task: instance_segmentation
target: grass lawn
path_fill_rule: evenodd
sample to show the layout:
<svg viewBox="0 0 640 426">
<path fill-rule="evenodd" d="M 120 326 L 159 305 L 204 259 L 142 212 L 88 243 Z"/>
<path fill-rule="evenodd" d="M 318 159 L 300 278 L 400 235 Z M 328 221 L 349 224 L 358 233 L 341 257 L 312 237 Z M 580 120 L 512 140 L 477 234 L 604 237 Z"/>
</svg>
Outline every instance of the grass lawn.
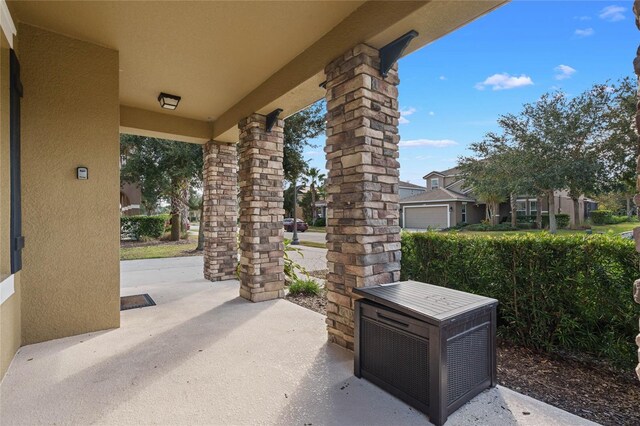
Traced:
<svg viewBox="0 0 640 426">
<path fill-rule="evenodd" d="M 326 243 L 322 242 L 318 242 L 304 241 L 300 240 L 300 245 L 309 247 L 322 248 L 326 248 Z"/>
<path fill-rule="evenodd" d="M 309 226 L 307 231 L 310 232 L 315 232 L 326 233 L 326 227 Z"/>
<path fill-rule="evenodd" d="M 194 251 L 197 245 L 197 241 L 179 244 L 171 243 L 167 243 L 151 245 L 125 247 L 121 247 L 120 252 L 120 260 L 127 260 L 161 258 L 200 255 L 202 252 L 194 253 Z"/>
<path fill-rule="evenodd" d="M 625 222 L 616 224 L 592 226 L 591 228 L 593 233 L 618 234 L 624 232 L 633 230 L 636 227 L 640 226 L 640 222 Z M 548 232 L 541 230 L 529 230 L 507 231 L 463 231 L 456 231 L 463 235 L 474 235 L 497 236 L 529 233 Z M 585 230 L 558 229 L 558 235 L 564 235 L 585 234 Z"/>
</svg>

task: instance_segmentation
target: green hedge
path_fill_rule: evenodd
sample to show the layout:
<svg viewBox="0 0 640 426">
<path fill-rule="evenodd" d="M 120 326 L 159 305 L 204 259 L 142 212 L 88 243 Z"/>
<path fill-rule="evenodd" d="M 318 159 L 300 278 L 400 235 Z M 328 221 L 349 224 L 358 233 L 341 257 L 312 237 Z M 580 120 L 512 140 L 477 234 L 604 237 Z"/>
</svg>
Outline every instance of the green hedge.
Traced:
<svg viewBox="0 0 640 426">
<path fill-rule="evenodd" d="M 560 229 L 568 227 L 570 223 L 570 217 L 568 214 L 560 213 L 556 213 L 556 220 L 558 228 Z M 535 225 L 536 221 L 536 215 L 521 215 L 517 217 L 517 224 L 530 224 Z M 548 213 L 544 213 L 541 215 L 542 219 L 542 224 L 543 228 L 549 228 L 549 217 Z M 509 222 L 510 222 L 510 217 L 508 218 Z M 527 229 L 532 229 L 530 228 L 524 228 Z"/>
<path fill-rule="evenodd" d="M 315 223 L 314 221 L 313 226 L 318 227 L 322 227 L 326 226 L 326 218 L 322 217 L 318 218 L 316 218 Z"/>
<path fill-rule="evenodd" d="M 140 215 L 136 216 L 123 216 L 120 218 L 121 224 L 121 234 L 127 235 L 136 240 L 139 240 L 144 237 L 149 238 L 158 238 L 162 236 L 165 230 L 165 222 L 169 219 L 169 215 L 163 215 L 149 216 Z"/>
<path fill-rule="evenodd" d="M 595 210 L 590 213 L 591 224 L 596 225 L 603 225 L 611 223 L 613 215 L 613 212 L 610 210 Z"/>
<path fill-rule="evenodd" d="M 498 332 L 502 338 L 525 346 L 548 351 L 590 355 L 608 361 L 613 365 L 629 368 L 638 363 L 635 343 L 640 305 L 633 303 L 631 291 L 633 281 L 640 276 L 640 255 L 636 252 L 632 241 L 600 235 L 586 236 L 556 236 L 548 234 L 525 234 L 488 238 L 480 236 L 428 232 L 424 233 L 404 233 L 402 239 L 402 278 L 420 281 L 457 289 L 498 299 Z"/>
<path fill-rule="evenodd" d="M 493 225 L 482 223 L 477 224 L 473 224 L 465 226 L 464 229 L 467 231 L 477 231 L 481 232 L 500 231 L 513 231 L 518 229 L 511 226 L 510 223 L 504 223 Z"/>
<path fill-rule="evenodd" d="M 570 217 L 568 214 L 560 213 L 555 213 L 557 228 L 560 229 L 567 228 L 570 223 Z M 545 213 L 546 214 L 542 214 L 542 224 L 543 228 L 549 228 L 549 215 Z"/>
</svg>

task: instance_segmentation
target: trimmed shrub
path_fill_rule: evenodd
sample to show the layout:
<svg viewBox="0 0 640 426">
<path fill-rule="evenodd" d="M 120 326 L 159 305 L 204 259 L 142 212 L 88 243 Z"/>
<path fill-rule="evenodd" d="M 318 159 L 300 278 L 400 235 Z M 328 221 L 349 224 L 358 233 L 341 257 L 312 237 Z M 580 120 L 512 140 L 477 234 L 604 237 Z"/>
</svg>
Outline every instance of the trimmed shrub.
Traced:
<svg viewBox="0 0 640 426">
<path fill-rule="evenodd" d="M 517 223 L 520 224 L 535 224 L 536 222 L 536 216 L 535 214 L 533 215 L 518 215 L 516 218 Z M 509 220 L 510 222 L 510 217 Z"/>
<path fill-rule="evenodd" d="M 568 214 L 560 213 L 555 213 L 557 228 L 560 229 L 567 228 L 570 223 L 570 217 Z M 542 222 L 543 228 L 549 228 L 549 215 L 545 213 L 546 214 L 542 214 Z"/>
<path fill-rule="evenodd" d="M 611 223 L 613 215 L 613 212 L 610 210 L 595 210 L 590 212 L 590 218 L 592 225 L 603 225 Z"/>
<path fill-rule="evenodd" d="M 524 229 L 529 230 L 537 228 L 535 223 L 523 222 L 518 222 L 517 225 L 517 229 Z"/>
<path fill-rule="evenodd" d="M 429 232 L 402 234 L 402 280 L 411 279 L 495 298 L 500 302 L 498 309 L 498 332 L 501 338 L 524 346 L 557 353 L 587 354 L 607 361 L 614 366 L 630 368 L 637 363 L 637 349 L 634 343 L 640 306 L 635 304 L 630 294 L 631 282 L 640 276 L 640 254 L 636 253 L 633 241 L 601 235 L 554 236 L 546 233 L 538 234 L 531 233 L 488 238 L 481 236 Z"/>
<path fill-rule="evenodd" d="M 314 221 L 313 226 L 318 227 L 322 227 L 326 226 L 326 219 L 322 217 L 318 218 L 316 218 L 315 223 Z"/>
<path fill-rule="evenodd" d="M 606 223 L 609 224 L 617 224 L 621 223 L 630 222 L 629 217 L 625 215 L 612 215 L 609 222 Z"/>
<path fill-rule="evenodd" d="M 163 235 L 165 228 L 165 223 L 168 219 L 168 215 L 145 216 L 141 215 L 137 216 L 123 216 L 120 218 L 121 226 L 121 235 L 127 235 L 136 240 L 140 240 L 142 238 L 151 238 L 155 239 L 159 238 Z"/>
<path fill-rule="evenodd" d="M 513 228 L 509 223 L 501 223 L 497 225 L 492 225 L 484 223 L 474 224 L 469 225 L 464 228 L 467 231 L 479 231 L 483 232 L 494 231 L 510 231 L 517 230 L 517 228 Z"/>
<path fill-rule="evenodd" d="M 316 296 L 320 294 L 321 290 L 319 285 L 316 281 L 309 279 L 305 280 L 298 280 L 292 283 L 289 287 L 289 293 L 293 296 L 301 295 L 308 296 Z"/>
</svg>

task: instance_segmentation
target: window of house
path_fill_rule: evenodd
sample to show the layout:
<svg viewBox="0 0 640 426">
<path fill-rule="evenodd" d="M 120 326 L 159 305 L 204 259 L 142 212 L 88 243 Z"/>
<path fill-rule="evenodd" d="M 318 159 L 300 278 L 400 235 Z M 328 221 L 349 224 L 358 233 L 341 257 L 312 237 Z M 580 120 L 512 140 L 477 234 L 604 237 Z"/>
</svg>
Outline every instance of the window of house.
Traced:
<svg viewBox="0 0 640 426">
<path fill-rule="evenodd" d="M 530 200 L 529 203 L 530 211 L 530 215 L 536 215 L 537 213 L 537 200 Z"/>
<path fill-rule="evenodd" d="M 439 179 L 437 178 L 432 178 L 431 181 L 431 188 L 434 189 L 439 188 Z"/>
<path fill-rule="evenodd" d="M 516 202 L 516 206 L 517 216 L 524 216 L 527 214 L 526 207 L 526 200 L 517 200 Z"/>
<path fill-rule="evenodd" d="M 467 207 L 466 203 L 464 203 L 462 204 L 461 213 L 461 219 L 463 223 L 467 223 Z"/>
</svg>

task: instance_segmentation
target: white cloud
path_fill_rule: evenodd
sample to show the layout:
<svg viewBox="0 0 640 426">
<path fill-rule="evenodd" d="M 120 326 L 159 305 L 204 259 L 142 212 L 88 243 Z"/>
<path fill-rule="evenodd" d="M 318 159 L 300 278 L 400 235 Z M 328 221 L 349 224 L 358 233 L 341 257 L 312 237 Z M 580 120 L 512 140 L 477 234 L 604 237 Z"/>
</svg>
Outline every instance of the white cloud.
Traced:
<svg viewBox="0 0 640 426">
<path fill-rule="evenodd" d="M 593 19 L 589 16 L 575 16 L 574 19 L 581 21 L 587 21 Z"/>
<path fill-rule="evenodd" d="M 563 65 L 561 64 L 554 68 L 554 70 L 556 73 L 554 77 L 557 80 L 562 80 L 567 79 L 572 77 L 572 75 L 576 73 L 575 69 L 567 65 Z"/>
<path fill-rule="evenodd" d="M 434 116 L 435 114 L 435 112 L 433 111 L 429 111 L 428 115 L 430 116 Z"/>
<path fill-rule="evenodd" d="M 531 78 L 523 73 L 520 77 L 512 76 L 506 72 L 501 74 L 495 74 L 487 78 L 483 82 L 475 84 L 475 88 L 479 90 L 484 90 L 486 87 L 491 86 L 493 90 L 506 90 L 530 85 L 534 84 Z"/>
<path fill-rule="evenodd" d="M 409 108 L 401 108 L 399 112 L 400 112 L 399 124 L 406 124 L 410 122 L 406 117 L 411 115 L 415 113 L 416 109 L 412 107 L 407 107 Z"/>
<path fill-rule="evenodd" d="M 446 139 L 437 140 L 425 139 L 417 139 L 413 140 L 399 141 L 399 146 L 404 147 L 412 147 L 427 146 L 431 147 L 442 148 L 457 145 L 458 143 L 452 140 Z"/>
<path fill-rule="evenodd" d="M 602 9 L 599 15 L 601 19 L 611 22 L 615 22 L 620 21 L 625 19 L 625 16 L 623 12 L 625 12 L 626 8 L 619 6 L 615 5 L 611 5 L 606 7 Z"/>
<path fill-rule="evenodd" d="M 439 78 L 439 80 L 446 80 L 447 78 L 443 75 L 442 74 Z"/>
<path fill-rule="evenodd" d="M 584 29 L 576 29 L 574 33 L 576 36 L 581 37 L 587 37 L 592 35 L 596 32 L 592 29 L 594 28 L 588 28 Z"/>
</svg>

